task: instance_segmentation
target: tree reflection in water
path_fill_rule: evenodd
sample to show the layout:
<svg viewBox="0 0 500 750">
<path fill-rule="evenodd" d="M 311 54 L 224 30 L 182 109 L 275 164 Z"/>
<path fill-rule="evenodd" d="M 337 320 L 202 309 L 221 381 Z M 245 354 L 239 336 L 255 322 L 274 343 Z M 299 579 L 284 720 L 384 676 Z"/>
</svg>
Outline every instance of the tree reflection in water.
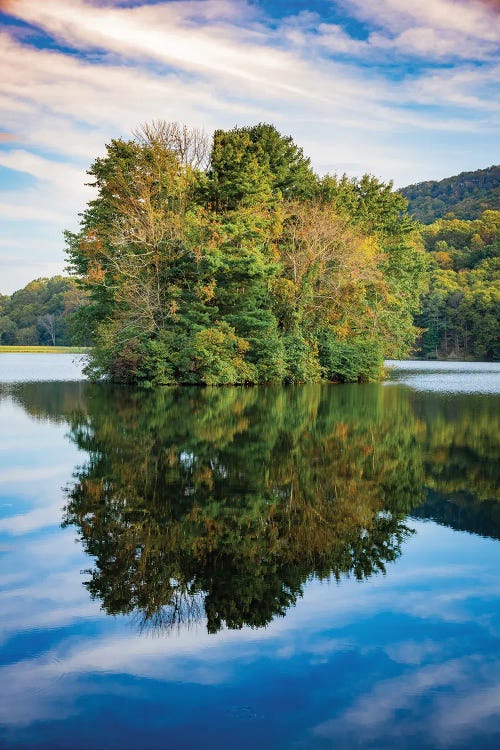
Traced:
<svg viewBox="0 0 500 750">
<path fill-rule="evenodd" d="M 409 509 L 421 501 L 422 479 L 415 434 L 419 430 L 406 403 L 383 401 L 379 387 L 360 389 L 310 386 L 302 388 L 163 390 L 147 393 L 95 389 L 88 394 L 86 411 L 72 415 L 71 438 L 91 456 L 69 491 L 64 523 L 78 526 L 84 546 L 96 562 L 86 586 L 110 614 L 139 612 L 143 626 L 170 627 L 206 618 L 208 630 L 264 626 L 295 603 L 311 575 L 321 579 L 351 574 L 360 580 L 384 569 L 387 562 L 396 559 L 408 530 L 403 521 Z"/>
<path fill-rule="evenodd" d="M 289 388 L 164 389 L 144 393 L 98 385 L 46 383 L 10 387 L 7 392 L 33 416 L 70 423 L 70 438 L 90 456 L 68 489 L 63 523 L 76 525 L 85 549 L 95 561 L 85 585 L 108 613 L 136 613 L 142 627 L 160 629 L 206 621 L 208 630 L 264 626 L 295 603 L 308 579 L 353 576 L 360 580 L 384 570 L 387 563 L 397 558 L 409 530 L 405 522 L 408 513 L 474 532 L 500 538 L 499 416 L 488 397 L 417 393 L 403 387 L 363 386 L 309 386 Z"/>
</svg>

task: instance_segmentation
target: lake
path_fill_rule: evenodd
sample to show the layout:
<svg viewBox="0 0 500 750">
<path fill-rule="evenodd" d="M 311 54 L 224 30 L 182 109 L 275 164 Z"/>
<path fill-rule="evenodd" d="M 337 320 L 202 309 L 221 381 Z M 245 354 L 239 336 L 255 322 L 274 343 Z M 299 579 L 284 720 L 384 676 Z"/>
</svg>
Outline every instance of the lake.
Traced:
<svg viewBox="0 0 500 750">
<path fill-rule="evenodd" d="M 81 361 L 73 355 L 0 355 L 0 623 L 1 655 L 0 748 L 63 750 L 249 749 L 497 749 L 500 745 L 500 363 L 390 363 L 390 380 L 378 385 L 133 390 L 82 381 Z"/>
</svg>

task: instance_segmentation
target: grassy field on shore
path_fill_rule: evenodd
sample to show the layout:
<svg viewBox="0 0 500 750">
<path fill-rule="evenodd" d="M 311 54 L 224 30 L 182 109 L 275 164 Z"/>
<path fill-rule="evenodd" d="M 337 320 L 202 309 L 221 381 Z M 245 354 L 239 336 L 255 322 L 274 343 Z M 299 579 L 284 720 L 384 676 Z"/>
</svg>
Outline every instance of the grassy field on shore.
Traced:
<svg viewBox="0 0 500 750">
<path fill-rule="evenodd" d="M 41 346 L 37 345 L 29 346 L 0 345 L 0 353 L 55 353 L 53 354 L 62 353 L 84 353 L 90 350 L 88 347 L 57 346 Z"/>
</svg>

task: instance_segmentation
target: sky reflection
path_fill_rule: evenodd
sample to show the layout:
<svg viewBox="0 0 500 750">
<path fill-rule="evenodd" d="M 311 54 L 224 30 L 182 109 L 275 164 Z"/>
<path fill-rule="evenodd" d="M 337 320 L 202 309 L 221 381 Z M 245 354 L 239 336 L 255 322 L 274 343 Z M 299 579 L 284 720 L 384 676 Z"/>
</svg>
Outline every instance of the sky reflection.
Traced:
<svg viewBox="0 0 500 750">
<path fill-rule="evenodd" d="M 295 606 L 263 628 L 222 629 L 216 634 L 207 633 L 205 620 L 165 632 L 139 631 L 137 616 L 107 616 L 82 584 L 92 563 L 76 540 L 74 527 L 60 528 L 64 498 L 62 490 L 89 457 L 68 440 L 68 424 L 31 416 L 8 395 L 0 400 L 0 610 L 0 684 L 6 685 L 0 705 L 0 743 L 9 748 L 154 748 L 161 747 L 280 748 L 464 748 L 496 748 L 500 740 L 500 686 L 499 679 L 500 599 L 499 542 L 416 518 L 406 522 L 417 532 L 404 540 L 400 559 L 387 563 L 386 572 L 361 581 L 343 576 L 339 583 L 310 579 Z"/>
</svg>

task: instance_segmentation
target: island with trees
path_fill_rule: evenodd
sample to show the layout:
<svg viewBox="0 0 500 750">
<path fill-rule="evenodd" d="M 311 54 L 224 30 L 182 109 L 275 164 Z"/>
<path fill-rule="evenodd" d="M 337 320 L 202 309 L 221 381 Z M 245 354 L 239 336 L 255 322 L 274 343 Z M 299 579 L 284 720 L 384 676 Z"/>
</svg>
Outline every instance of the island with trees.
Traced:
<svg viewBox="0 0 500 750">
<path fill-rule="evenodd" d="M 104 157 L 96 159 L 89 172 L 97 193 L 82 215 L 80 232 L 66 234 L 72 271 L 79 276 L 90 301 L 83 313 L 95 340 L 88 369 L 91 375 L 136 384 L 249 384 L 274 382 L 349 381 L 377 380 L 382 376 L 384 357 L 407 357 L 419 332 L 413 323 L 427 282 L 427 258 L 416 226 L 406 212 L 406 200 L 389 185 L 367 175 L 359 179 L 331 176 L 317 177 L 300 147 L 269 124 L 215 131 L 211 144 L 202 131 L 157 121 L 140 129 L 134 140 L 112 140 Z"/>
<path fill-rule="evenodd" d="M 138 130 L 133 140 L 113 140 L 88 171 L 97 193 L 82 215 L 80 231 L 66 234 L 71 276 L 35 280 L 9 297 L 0 295 L 0 345 L 90 346 L 88 373 L 92 378 L 139 384 L 236 384 L 370 381 L 382 378 L 384 358 L 500 360 L 500 215 L 498 198 L 500 166 L 433 183 L 423 183 L 398 191 L 368 174 L 360 178 L 316 175 L 301 148 L 269 124 L 215 131 L 212 141 L 202 131 L 159 120 Z M 432 211 L 422 211 L 419 200 L 433 196 Z"/>
</svg>

